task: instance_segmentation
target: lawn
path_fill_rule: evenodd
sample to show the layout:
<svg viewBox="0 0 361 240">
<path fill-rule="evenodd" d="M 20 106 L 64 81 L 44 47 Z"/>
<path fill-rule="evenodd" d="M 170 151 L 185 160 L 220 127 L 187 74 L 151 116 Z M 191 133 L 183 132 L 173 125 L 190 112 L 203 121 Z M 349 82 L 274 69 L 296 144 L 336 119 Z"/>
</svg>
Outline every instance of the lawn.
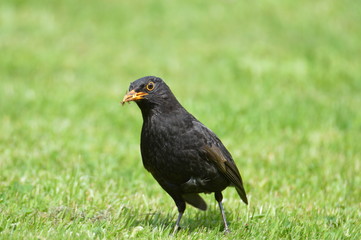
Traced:
<svg viewBox="0 0 361 240">
<path fill-rule="evenodd" d="M 273 1 L 168 1 L 62 0 L 2 0 L 0 4 L 0 239 L 300 239 L 361 239 L 361 46 L 361 2 L 352 0 L 338 1 Z M 250 204 L 244 205 L 233 188 L 224 190 L 224 205 L 232 232 L 225 237 L 220 214 L 213 195 L 204 195 L 210 209 L 204 213 L 188 206 L 182 221 L 182 230 L 174 237 L 170 237 L 177 215 L 175 204 L 142 166 L 139 148 L 139 142 L 142 117 L 135 103 L 121 107 L 120 102 L 131 81 L 147 75 L 157 75 L 166 81 L 185 108 L 216 133 L 231 152 L 242 174 Z"/>
</svg>

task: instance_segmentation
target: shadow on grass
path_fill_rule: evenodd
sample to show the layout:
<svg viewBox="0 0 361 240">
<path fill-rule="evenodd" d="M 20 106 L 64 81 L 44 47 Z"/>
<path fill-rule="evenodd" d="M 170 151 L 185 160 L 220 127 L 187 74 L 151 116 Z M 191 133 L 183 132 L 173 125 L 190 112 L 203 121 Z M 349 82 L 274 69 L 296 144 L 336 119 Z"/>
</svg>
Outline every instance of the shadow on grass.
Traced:
<svg viewBox="0 0 361 240">
<path fill-rule="evenodd" d="M 214 232 L 215 230 L 221 233 L 224 231 L 224 225 L 222 219 L 221 214 L 219 210 L 215 208 L 211 208 L 206 211 L 190 211 L 188 206 L 188 211 L 186 210 L 183 216 L 180 224 L 181 226 L 181 231 L 190 233 L 200 231 L 210 231 Z M 144 226 L 148 226 L 151 228 L 155 228 L 173 231 L 178 214 L 173 212 L 171 214 L 171 209 L 165 209 L 164 212 L 158 211 L 151 212 L 147 213 L 133 212 L 134 215 L 137 215 L 134 220 L 129 226 L 131 227 Z M 232 230 L 232 222 L 228 221 L 229 226 Z"/>
<path fill-rule="evenodd" d="M 39 215 L 43 218 L 51 219 L 51 222 L 56 225 L 62 225 L 66 223 L 78 223 L 89 224 L 93 227 L 107 228 L 112 225 L 111 229 L 116 225 L 118 230 L 127 229 L 127 231 L 134 231 L 131 229 L 146 228 L 162 232 L 166 235 L 172 233 L 174 228 L 178 213 L 174 210 L 174 206 L 164 209 L 157 209 L 153 211 L 149 211 L 145 212 L 144 209 L 122 206 L 119 208 L 110 208 L 99 210 L 91 209 L 77 209 L 67 206 L 58 206 L 49 209 L 43 212 L 34 212 L 35 215 Z M 221 215 L 219 208 L 211 207 L 206 211 L 201 211 L 188 207 L 181 221 L 181 232 L 187 234 L 202 232 L 223 233 L 224 227 Z M 229 215 L 228 223 L 231 230 L 237 231 L 240 229 L 232 229 L 232 223 L 238 220 L 231 218 L 231 212 L 226 212 L 226 215 Z"/>
</svg>

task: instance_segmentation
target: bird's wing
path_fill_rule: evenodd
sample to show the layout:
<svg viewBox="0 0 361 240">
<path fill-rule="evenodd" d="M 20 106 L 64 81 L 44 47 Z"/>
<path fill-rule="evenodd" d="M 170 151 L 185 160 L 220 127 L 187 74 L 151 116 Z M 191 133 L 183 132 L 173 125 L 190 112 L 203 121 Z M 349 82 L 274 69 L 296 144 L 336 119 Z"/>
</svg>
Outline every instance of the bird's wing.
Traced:
<svg viewBox="0 0 361 240">
<path fill-rule="evenodd" d="M 209 146 L 207 145 L 203 147 L 203 151 L 206 153 L 207 159 L 213 162 L 224 176 L 236 187 L 237 192 L 242 200 L 247 204 L 248 204 L 248 202 L 245 191 L 243 185 L 242 179 L 238 170 L 234 162 L 232 161 L 227 160 L 221 150 L 221 149 L 216 146 Z"/>
<path fill-rule="evenodd" d="M 206 140 L 205 144 L 201 149 L 205 154 L 207 160 L 213 162 L 217 168 L 236 188 L 237 192 L 244 203 L 248 204 L 246 193 L 244 189 L 242 179 L 238 169 L 232 158 L 230 153 L 226 149 L 216 135 L 209 129 L 199 122 L 194 124 L 197 124 L 197 129 L 202 132 L 205 137 L 206 135 Z"/>
</svg>

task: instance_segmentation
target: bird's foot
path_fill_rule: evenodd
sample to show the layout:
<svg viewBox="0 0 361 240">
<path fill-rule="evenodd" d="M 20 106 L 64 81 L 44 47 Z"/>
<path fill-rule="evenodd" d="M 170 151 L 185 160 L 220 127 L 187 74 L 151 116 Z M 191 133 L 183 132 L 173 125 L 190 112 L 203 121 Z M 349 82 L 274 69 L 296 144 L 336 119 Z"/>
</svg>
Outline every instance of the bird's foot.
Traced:
<svg viewBox="0 0 361 240">
<path fill-rule="evenodd" d="M 228 227 L 224 229 L 224 235 L 226 235 L 232 232 L 231 231 Z"/>
<path fill-rule="evenodd" d="M 181 230 L 181 227 L 178 225 L 177 224 L 174 228 L 173 232 L 172 232 L 171 236 L 175 236 L 177 233 L 177 232 Z"/>
</svg>

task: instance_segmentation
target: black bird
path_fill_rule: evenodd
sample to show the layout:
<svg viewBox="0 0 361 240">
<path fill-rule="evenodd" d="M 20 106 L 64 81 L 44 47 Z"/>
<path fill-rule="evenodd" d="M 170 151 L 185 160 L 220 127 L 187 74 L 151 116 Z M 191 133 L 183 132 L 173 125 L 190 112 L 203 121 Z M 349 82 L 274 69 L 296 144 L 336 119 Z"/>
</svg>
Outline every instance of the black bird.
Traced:
<svg viewBox="0 0 361 240">
<path fill-rule="evenodd" d="M 238 194 L 246 205 L 248 202 L 241 176 L 231 155 L 216 135 L 183 108 L 164 81 L 160 77 L 148 76 L 138 79 L 130 84 L 129 91 L 124 97 L 122 103 L 135 101 L 141 110 L 143 119 L 143 124 L 141 134 L 141 153 L 144 167 L 149 171 L 161 186 L 174 200 L 179 213 L 174 230 L 176 233 L 180 228 L 180 221 L 185 210 L 187 203 L 201 210 L 207 210 L 207 205 L 198 193 L 214 193 L 220 209 L 226 232 L 229 230 L 222 203 L 222 191 L 229 186 L 234 186 Z"/>
</svg>

